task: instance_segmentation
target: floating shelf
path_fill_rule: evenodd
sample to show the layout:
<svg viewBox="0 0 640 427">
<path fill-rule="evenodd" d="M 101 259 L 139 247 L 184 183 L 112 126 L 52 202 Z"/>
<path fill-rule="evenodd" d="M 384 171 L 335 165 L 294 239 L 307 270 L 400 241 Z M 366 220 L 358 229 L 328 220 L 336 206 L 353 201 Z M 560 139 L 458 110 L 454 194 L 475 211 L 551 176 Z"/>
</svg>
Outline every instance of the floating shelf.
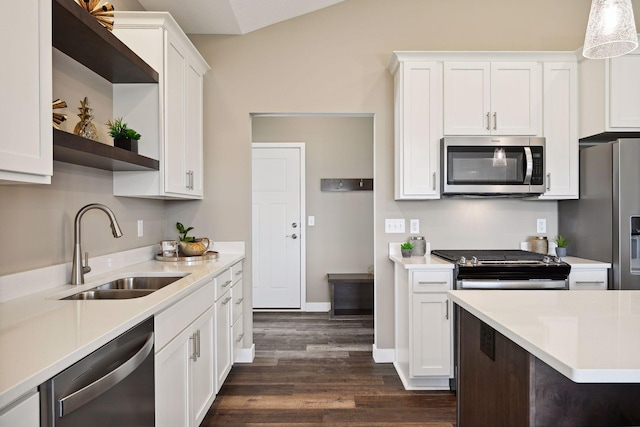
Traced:
<svg viewBox="0 0 640 427">
<path fill-rule="evenodd" d="M 159 78 L 158 72 L 152 68 L 85 10 L 73 0 L 53 0 L 53 46 L 59 50 L 112 83 L 157 83 Z"/>
<path fill-rule="evenodd" d="M 373 179 L 369 178 L 357 178 L 353 179 L 341 178 L 335 179 L 321 179 L 321 191 L 373 191 Z"/>
<path fill-rule="evenodd" d="M 53 131 L 53 142 L 54 160 L 69 163 L 111 171 L 155 171 L 159 170 L 159 164 L 158 160 L 136 154 L 129 151 L 84 138 L 70 133 L 55 129 Z"/>
</svg>

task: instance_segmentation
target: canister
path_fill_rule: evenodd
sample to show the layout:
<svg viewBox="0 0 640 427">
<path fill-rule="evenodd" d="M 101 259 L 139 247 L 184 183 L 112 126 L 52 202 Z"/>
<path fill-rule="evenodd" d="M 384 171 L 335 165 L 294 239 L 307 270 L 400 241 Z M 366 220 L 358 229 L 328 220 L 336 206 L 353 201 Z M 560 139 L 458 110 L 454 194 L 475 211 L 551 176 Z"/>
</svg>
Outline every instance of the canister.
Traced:
<svg viewBox="0 0 640 427">
<path fill-rule="evenodd" d="M 548 240 L 546 236 L 534 236 L 531 240 L 531 251 L 537 253 L 546 255 L 548 252 Z"/>
<path fill-rule="evenodd" d="M 410 243 L 413 245 L 412 256 L 424 256 L 426 252 L 426 242 L 423 236 L 411 236 L 410 239 Z"/>
</svg>

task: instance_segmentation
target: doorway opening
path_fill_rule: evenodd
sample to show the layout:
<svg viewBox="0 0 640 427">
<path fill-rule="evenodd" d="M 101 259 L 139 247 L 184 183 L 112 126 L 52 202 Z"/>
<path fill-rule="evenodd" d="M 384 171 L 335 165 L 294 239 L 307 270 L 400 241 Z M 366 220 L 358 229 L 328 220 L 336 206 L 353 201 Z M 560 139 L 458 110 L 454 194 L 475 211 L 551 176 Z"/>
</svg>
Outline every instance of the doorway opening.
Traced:
<svg viewBox="0 0 640 427">
<path fill-rule="evenodd" d="M 305 196 L 298 220 L 281 221 L 282 225 L 275 224 L 269 231 L 275 236 L 284 239 L 281 248 L 285 248 L 294 240 L 300 243 L 301 258 L 300 275 L 300 307 L 289 307 L 283 302 L 281 307 L 272 301 L 270 307 L 259 301 L 261 291 L 255 287 L 283 286 L 281 283 L 265 283 L 264 280 L 278 280 L 275 274 L 256 271 L 256 266 L 270 268 L 255 250 L 261 244 L 258 240 L 270 234 L 257 235 L 255 229 L 252 235 L 253 291 L 255 309 L 319 312 L 329 312 L 331 308 L 330 290 L 327 275 L 341 273 L 373 273 L 374 255 L 374 191 L 321 191 L 321 179 L 373 179 L 374 159 L 374 118 L 372 114 L 252 114 L 251 121 L 252 148 L 260 149 L 260 145 L 292 148 L 304 146 L 305 158 L 301 166 L 303 171 L 301 193 Z M 272 173 L 262 166 L 252 165 L 254 191 L 258 187 L 264 190 L 267 183 L 261 178 L 257 183 L 255 177 L 261 174 L 286 176 L 271 161 Z M 256 227 L 256 204 L 254 199 L 253 226 Z M 299 231 L 295 239 L 290 238 L 295 231 Z M 270 227 L 263 222 L 262 228 Z M 298 266 L 288 266 L 295 270 Z"/>
</svg>

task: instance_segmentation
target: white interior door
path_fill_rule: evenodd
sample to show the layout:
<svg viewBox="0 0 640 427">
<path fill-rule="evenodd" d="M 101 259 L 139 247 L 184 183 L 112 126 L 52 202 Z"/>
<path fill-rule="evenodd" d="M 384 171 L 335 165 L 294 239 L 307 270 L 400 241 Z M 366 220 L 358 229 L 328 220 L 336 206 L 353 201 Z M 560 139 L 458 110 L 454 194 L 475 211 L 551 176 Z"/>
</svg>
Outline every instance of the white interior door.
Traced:
<svg viewBox="0 0 640 427">
<path fill-rule="evenodd" d="M 301 172 L 304 164 L 303 147 L 298 144 L 285 147 L 272 144 L 253 144 L 252 153 L 252 186 L 253 190 L 252 207 L 253 307 L 258 309 L 301 308 L 302 284 L 302 242 L 304 227 L 300 220 L 303 216 L 302 193 L 304 188 L 302 184 L 304 176 Z"/>
</svg>

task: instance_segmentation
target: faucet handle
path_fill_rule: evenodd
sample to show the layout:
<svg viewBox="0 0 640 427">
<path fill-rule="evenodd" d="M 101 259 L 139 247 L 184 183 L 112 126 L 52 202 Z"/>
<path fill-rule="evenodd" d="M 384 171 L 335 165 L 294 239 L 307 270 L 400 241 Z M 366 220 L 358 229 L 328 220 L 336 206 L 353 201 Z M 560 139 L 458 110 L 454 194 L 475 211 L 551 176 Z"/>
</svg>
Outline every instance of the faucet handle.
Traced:
<svg viewBox="0 0 640 427">
<path fill-rule="evenodd" d="M 85 252 L 85 259 L 84 266 L 82 266 L 82 269 L 83 273 L 87 273 L 91 271 L 91 267 L 89 265 L 89 257 L 88 252 Z"/>
</svg>

